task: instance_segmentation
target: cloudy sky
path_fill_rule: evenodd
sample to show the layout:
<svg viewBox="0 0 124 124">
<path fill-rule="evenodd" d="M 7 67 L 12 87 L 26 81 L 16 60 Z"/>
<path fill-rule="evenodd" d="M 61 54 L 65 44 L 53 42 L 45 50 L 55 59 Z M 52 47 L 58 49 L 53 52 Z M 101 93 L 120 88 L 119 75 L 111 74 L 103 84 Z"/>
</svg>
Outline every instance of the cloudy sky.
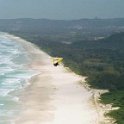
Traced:
<svg viewBox="0 0 124 124">
<path fill-rule="evenodd" d="M 124 0 L 0 0 L 0 18 L 39 18 L 58 19 L 71 19 L 90 18 L 98 17 L 101 18 L 117 18 L 124 17 Z"/>
</svg>

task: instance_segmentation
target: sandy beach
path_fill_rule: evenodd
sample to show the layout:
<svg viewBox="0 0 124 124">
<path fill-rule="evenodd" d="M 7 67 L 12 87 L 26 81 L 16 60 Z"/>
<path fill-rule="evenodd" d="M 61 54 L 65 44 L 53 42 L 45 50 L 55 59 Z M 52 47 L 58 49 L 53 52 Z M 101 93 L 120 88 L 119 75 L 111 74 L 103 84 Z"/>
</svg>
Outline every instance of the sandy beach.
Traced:
<svg viewBox="0 0 124 124">
<path fill-rule="evenodd" d="M 19 95 L 19 100 L 21 104 L 22 108 L 21 112 L 17 117 L 12 120 L 15 124 L 106 124 L 101 122 L 105 121 L 104 120 L 104 113 L 99 113 L 100 108 L 98 106 L 94 105 L 94 96 L 93 92 L 85 87 L 86 83 L 85 82 L 85 77 L 82 77 L 68 70 L 62 65 L 55 67 L 53 66 L 51 61 L 51 57 L 39 49 L 34 45 L 20 38 L 12 36 L 13 35 L 8 35 L 8 37 L 16 41 L 22 45 L 27 51 L 31 60 L 31 63 L 29 63 L 28 67 L 37 71 L 38 75 L 32 77 L 29 81 L 30 85 L 27 86 Z"/>
</svg>

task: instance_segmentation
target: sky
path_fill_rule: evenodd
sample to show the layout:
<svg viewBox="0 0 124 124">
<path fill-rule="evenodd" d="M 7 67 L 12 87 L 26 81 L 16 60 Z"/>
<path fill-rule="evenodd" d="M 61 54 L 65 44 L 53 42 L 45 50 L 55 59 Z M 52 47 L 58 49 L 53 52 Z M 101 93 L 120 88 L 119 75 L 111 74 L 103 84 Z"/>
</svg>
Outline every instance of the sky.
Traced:
<svg viewBox="0 0 124 124">
<path fill-rule="evenodd" d="M 57 19 L 69 20 L 73 19 L 90 18 L 96 18 L 94 17 L 103 18 L 119 18 L 124 17 L 124 0 L 0 0 L 0 18 L 8 19 L 9 18 L 38 18 Z"/>
</svg>

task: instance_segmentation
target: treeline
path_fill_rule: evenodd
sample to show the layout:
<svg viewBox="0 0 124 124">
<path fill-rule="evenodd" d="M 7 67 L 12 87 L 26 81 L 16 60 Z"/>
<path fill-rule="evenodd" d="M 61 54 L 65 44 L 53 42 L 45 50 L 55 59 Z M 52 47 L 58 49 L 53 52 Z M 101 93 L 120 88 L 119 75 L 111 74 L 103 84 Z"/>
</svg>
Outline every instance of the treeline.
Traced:
<svg viewBox="0 0 124 124">
<path fill-rule="evenodd" d="M 72 42 L 58 42 L 55 36 L 55 41 L 53 35 L 51 39 L 48 35 L 48 37 L 43 37 L 39 35 L 35 35 L 28 33 L 20 33 L 11 32 L 16 35 L 26 39 L 31 42 L 36 44 L 37 45 L 52 56 L 60 56 L 64 58 L 64 64 L 69 67 L 78 74 L 88 76 L 87 82 L 91 85 L 91 87 L 102 89 L 109 89 L 110 91 L 109 93 L 102 95 L 102 102 L 106 103 L 113 103 L 113 106 L 117 106 L 121 108 L 120 109 L 116 111 L 112 111 L 109 115 L 110 115 L 116 119 L 118 124 L 123 124 L 124 122 L 123 113 L 124 115 L 124 62 L 124 33 L 118 33 L 111 36 L 107 38 L 99 40 L 90 41 L 75 39 L 70 39 L 74 41 Z M 64 39 L 64 36 L 61 37 Z"/>
<path fill-rule="evenodd" d="M 0 19 L 0 31 L 6 32 L 10 31 L 11 32 L 17 32 L 28 33 L 38 36 L 36 35 L 43 36 L 48 35 L 52 37 L 53 36 L 61 37 L 61 36 L 65 38 L 67 36 L 70 40 L 72 35 L 73 39 L 78 36 L 81 37 L 81 41 L 83 39 L 92 39 L 100 37 L 105 37 L 110 35 L 115 32 L 119 32 L 124 31 L 124 18 L 103 19 L 88 19 L 70 20 L 58 20 L 40 19 L 22 18 L 18 19 Z"/>
</svg>

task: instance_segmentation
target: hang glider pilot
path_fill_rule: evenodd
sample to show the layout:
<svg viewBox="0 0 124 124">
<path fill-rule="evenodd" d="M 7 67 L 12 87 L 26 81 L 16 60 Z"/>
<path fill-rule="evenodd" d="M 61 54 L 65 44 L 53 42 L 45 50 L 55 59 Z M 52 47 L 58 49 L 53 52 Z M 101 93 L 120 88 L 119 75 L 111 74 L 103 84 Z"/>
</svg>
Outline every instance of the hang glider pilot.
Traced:
<svg viewBox="0 0 124 124">
<path fill-rule="evenodd" d="M 57 66 L 62 62 L 63 58 L 59 57 L 53 57 L 52 60 L 54 66 Z"/>
</svg>

